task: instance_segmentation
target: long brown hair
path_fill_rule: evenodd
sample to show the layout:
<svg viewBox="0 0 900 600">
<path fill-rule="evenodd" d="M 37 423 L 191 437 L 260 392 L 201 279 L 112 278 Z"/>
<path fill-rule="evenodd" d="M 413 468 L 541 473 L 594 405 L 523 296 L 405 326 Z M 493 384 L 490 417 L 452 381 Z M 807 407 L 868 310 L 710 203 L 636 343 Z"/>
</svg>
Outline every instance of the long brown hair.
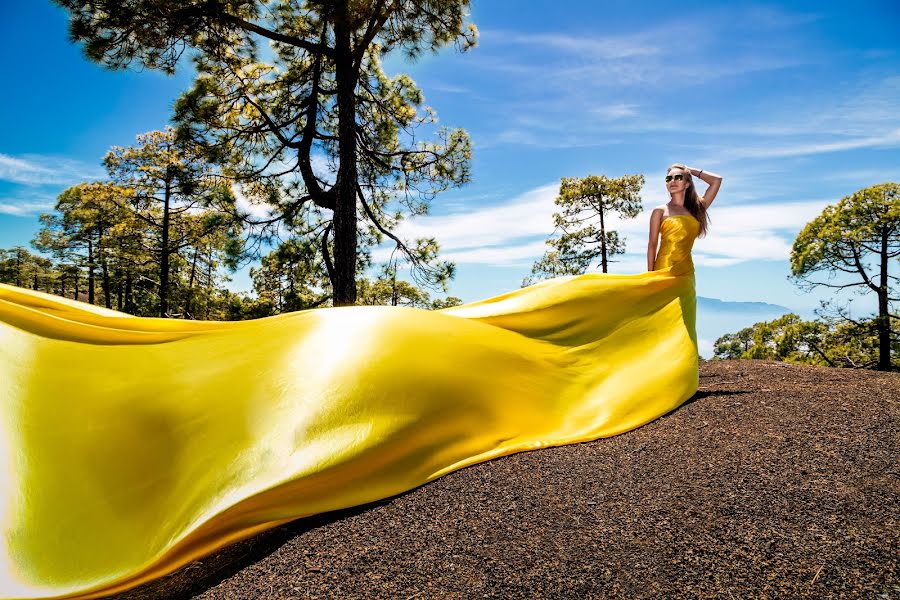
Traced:
<svg viewBox="0 0 900 600">
<path fill-rule="evenodd" d="M 700 225 L 700 232 L 697 237 L 704 237 L 708 229 L 708 217 L 707 212 L 694 185 L 692 177 L 688 167 L 685 164 L 675 163 L 668 168 L 667 173 L 674 168 L 678 168 L 683 170 L 685 177 L 686 185 L 684 193 L 684 206 L 698 221 Z"/>
</svg>

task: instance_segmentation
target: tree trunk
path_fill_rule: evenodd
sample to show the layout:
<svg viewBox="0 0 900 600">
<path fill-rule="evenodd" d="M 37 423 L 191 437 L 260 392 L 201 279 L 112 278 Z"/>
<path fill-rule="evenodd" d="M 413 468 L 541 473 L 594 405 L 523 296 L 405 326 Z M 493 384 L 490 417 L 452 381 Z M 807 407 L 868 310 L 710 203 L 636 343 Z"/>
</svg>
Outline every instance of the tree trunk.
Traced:
<svg viewBox="0 0 900 600">
<path fill-rule="evenodd" d="M 356 195 L 357 178 L 356 159 L 356 129 L 355 92 L 358 74 L 354 72 L 347 2 L 337 3 L 334 28 L 335 36 L 335 70 L 338 110 L 338 152 L 340 162 L 336 179 L 337 193 L 333 218 L 334 230 L 334 269 L 333 292 L 334 306 L 354 305 L 356 301 L 357 228 Z"/>
<path fill-rule="evenodd" d="M 602 270 L 603 274 L 608 272 L 608 266 L 607 249 L 605 231 L 605 223 L 603 210 L 599 211 L 600 221 L 601 252 Z M 602 202 L 600 204 L 602 207 Z"/>
<path fill-rule="evenodd" d="M 879 343 L 878 371 L 892 371 L 890 339 L 891 335 L 890 318 L 888 308 L 888 231 L 885 225 L 881 231 L 880 268 L 880 285 L 877 293 L 879 313 L 877 319 L 877 327 Z"/>
<path fill-rule="evenodd" d="M 117 301 L 117 310 L 121 312 L 123 309 L 123 290 L 121 272 L 121 267 L 117 266 L 115 272 L 116 283 Z"/>
<path fill-rule="evenodd" d="M 93 243 L 92 239 L 88 238 L 88 250 L 89 254 L 88 259 L 88 301 L 90 304 L 94 304 L 94 287 L 95 283 L 94 264 Z"/>
<path fill-rule="evenodd" d="M 333 283 L 335 279 L 335 274 L 333 265 L 328 246 L 328 240 L 329 232 L 332 228 L 333 223 L 329 223 L 324 230 L 322 237 L 322 252 L 324 261 L 328 275 L 329 281 L 332 282 L 332 299 L 333 297 Z"/>
<path fill-rule="evenodd" d="M 397 306 L 399 298 L 398 297 L 397 287 L 396 280 L 396 266 L 395 266 L 392 273 L 392 285 L 391 306 Z"/>
<path fill-rule="evenodd" d="M 109 271 L 105 248 L 104 248 L 101 254 L 102 287 L 104 295 L 104 301 L 105 307 L 111 309 L 112 305 L 111 298 L 111 289 Z"/>
<path fill-rule="evenodd" d="M 166 168 L 166 173 L 164 199 L 162 230 L 161 235 L 162 240 L 161 244 L 160 265 L 160 288 L 159 292 L 160 300 L 160 317 L 167 317 L 168 309 L 169 265 L 169 226 L 170 216 L 171 182 L 172 178 L 170 166 Z"/>
<path fill-rule="evenodd" d="M 129 269 L 126 274 L 125 293 L 125 301 L 124 308 L 125 312 L 132 314 L 136 313 L 133 297 L 133 278 L 131 270 Z"/>
<path fill-rule="evenodd" d="M 194 293 L 193 287 L 194 285 L 197 261 L 200 251 L 198 246 L 195 250 L 192 261 L 189 279 L 189 284 L 187 292 L 187 297 L 184 310 L 186 317 L 193 318 L 191 311 L 192 309 L 192 301 Z"/>
<path fill-rule="evenodd" d="M 16 253 L 16 258 L 15 281 L 15 285 L 18 287 L 22 287 L 21 278 L 21 261 L 22 263 L 21 255 L 21 251 L 17 250 Z"/>
<path fill-rule="evenodd" d="M 210 320 L 210 314 L 212 301 L 213 291 L 212 267 L 213 263 L 213 249 L 210 243 L 209 249 L 207 269 L 207 301 L 205 315 L 206 320 Z"/>
<path fill-rule="evenodd" d="M 288 263 L 288 278 L 289 292 L 292 298 L 296 293 L 295 289 L 294 270 L 294 263 L 291 259 Z"/>
</svg>

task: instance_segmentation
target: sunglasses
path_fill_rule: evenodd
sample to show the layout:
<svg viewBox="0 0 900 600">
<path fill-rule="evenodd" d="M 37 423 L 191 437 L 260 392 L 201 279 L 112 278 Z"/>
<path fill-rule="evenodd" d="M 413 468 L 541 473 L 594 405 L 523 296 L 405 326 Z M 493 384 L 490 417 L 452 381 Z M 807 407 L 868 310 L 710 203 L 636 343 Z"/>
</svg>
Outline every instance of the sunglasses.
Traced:
<svg viewBox="0 0 900 600">
<path fill-rule="evenodd" d="M 665 178 L 665 182 L 670 182 L 673 178 L 677 181 L 679 181 L 683 180 L 684 176 L 683 174 L 677 174 L 673 176 L 668 174 Z"/>
</svg>

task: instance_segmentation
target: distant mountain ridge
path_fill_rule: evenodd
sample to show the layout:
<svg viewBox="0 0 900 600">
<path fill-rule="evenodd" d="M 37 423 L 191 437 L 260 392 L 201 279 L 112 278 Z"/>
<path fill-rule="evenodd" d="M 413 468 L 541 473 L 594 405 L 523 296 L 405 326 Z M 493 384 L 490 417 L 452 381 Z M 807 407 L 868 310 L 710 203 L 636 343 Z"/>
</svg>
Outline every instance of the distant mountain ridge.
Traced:
<svg viewBox="0 0 900 600">
<path fill-rule="evenodd" d="M 757 301 L 725 301 L 718 299 L 698 296 L 698 308 L 702 307 L 706 309 L 731 311 L 737 309 L 743 311 L 755 311 L 769 313 L 776 311 L 785 311 L 781 314 L 788 312 L 798 312 L 790 308 L 765 302 Z"/>
<path fill-rule="evenodd" d="M 697 327 L 699 354 L 706 359 L 712 358 L 715 340 L 728 333 L 735 333 L 744 328 L 761 321 L 769 321 L 791 312 L 798 313 L 803 319 L 812 319 L 816 315 L 810 310 L 798 310 L 779 305 L 758 301 L 724 301 L 719 299 L 697 296 Z"/>
</svg>

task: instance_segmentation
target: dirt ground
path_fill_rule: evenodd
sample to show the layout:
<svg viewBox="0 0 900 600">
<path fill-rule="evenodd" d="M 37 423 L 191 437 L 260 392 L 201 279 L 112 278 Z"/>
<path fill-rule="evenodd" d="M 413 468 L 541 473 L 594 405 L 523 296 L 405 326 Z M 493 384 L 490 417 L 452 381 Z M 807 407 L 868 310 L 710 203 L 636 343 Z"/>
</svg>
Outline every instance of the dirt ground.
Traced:
<svg viewBox="0 0 900 600">
<path fill-rule="evenodd" d="M 900 374 L 742 360 L 701 362 L 699 392 L 680 408 L 632 432 L 594 441 L 521 453 L 467 467 L 401 495 L 372 504 L 301 519 L 229 546 L 172 574 L 117 596 L 128 600 L 154 598 L 502 598 L 900 598 L 898 563 L 900 540 L 900 419 Z"/>
</svg>

